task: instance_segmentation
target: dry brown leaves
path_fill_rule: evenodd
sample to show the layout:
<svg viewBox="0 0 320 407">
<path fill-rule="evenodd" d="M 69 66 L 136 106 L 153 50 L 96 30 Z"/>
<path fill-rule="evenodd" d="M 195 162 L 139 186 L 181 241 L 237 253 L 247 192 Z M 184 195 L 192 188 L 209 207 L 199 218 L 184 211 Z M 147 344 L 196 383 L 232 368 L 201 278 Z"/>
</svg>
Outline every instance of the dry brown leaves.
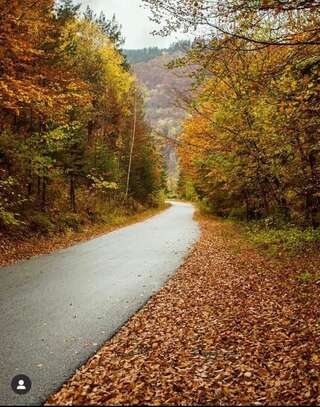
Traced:
<svg viewBox="0 0 320 407">
<path fill-rule="evenodd" d="M 215 221 L 203 219 L 202 224 L 202 238 L 184 264 L 170 281 L 94 356 L 54 395 L 48 400 L 47 405 L 96 404 L 104 405 L 135 404 L 169 405 L 212 404 L 222 405 L 247 404 L 320 404 L 320 367 L 319 286 L 298 284 L 293 277 L 298 272 L 295 264 L 274 264 L 266 260 L 232 236 L 232 227 Z"/>
</svg>

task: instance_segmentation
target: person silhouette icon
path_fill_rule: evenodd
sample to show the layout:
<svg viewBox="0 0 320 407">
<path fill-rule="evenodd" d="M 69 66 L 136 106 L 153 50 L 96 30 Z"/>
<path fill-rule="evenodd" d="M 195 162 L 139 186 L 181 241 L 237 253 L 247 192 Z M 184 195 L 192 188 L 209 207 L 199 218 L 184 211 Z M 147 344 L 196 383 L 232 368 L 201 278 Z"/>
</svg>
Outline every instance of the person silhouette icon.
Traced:
<svg viewBox="0 0 320 407">
<path fill-rule="evenodd" d="M 17 388 L 17 390 L 26 390 L 26 386 L 25 385 L 24 380 L 20 379 L 22 380 L 19 380 Z"/>
<path fill-rule="evenodd" d="M 31 389 L 32 385 L 32 383 L 29 377 L 23 374 L 19 374 L 12 379 L 11 383 L 11 387 L 14 393 L 15 393 L 19 395 L 23 395 L 29 393 Z"/>
</svg>

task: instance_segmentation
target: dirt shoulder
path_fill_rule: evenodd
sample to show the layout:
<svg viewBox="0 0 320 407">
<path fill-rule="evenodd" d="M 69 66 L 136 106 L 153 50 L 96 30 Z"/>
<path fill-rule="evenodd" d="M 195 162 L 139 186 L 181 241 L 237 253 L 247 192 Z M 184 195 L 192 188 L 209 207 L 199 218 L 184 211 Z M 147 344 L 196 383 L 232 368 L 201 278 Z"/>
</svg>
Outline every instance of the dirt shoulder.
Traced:
<svg viewBox="0 0 320 407">
<path fill-rule="evenodd" d="M 202 229 L 202 238 L 172 279 L 95 355 L 54 395 L 47 401 L 47 405 L 93 404 L 104 405 L 136 404 L 169 405 L 212 404 L 224 405 L 247 404 L 320 404 L 320 287 L 316 284 L 298 282 L 297 275 L 302 271 L 313 270 L 316 264 L 320 265 L 319 255 L 302 265 L 301 260 L 277 261 L 267 260 L 244 242 L 237 233 L 235 227 L 212 219 L 201 217 L 199 221 Z"/>
<path fill-rule="evenodd" d="M 16 263 L 20 261 L 27 260 L 35 256 L 43 255 L 72 246 L 78 243 L 96 238 L 104 234 L 108 233 L 125 226 L 143 221 L 167 209 L 171 205 L 166 205 L 161 208 L 154 208 L 146 210 L 142 212 L 122 219 L 115 224 L 98 224 L 88 225 L 80 231 L 73 231 L 71 230 L 67 233 L 60 233 L 52 235 L 45 235 L 37 234 L 19 238 L 12 238 L 4 236 L 0 236 L 0 267 Z"/>
</svg>

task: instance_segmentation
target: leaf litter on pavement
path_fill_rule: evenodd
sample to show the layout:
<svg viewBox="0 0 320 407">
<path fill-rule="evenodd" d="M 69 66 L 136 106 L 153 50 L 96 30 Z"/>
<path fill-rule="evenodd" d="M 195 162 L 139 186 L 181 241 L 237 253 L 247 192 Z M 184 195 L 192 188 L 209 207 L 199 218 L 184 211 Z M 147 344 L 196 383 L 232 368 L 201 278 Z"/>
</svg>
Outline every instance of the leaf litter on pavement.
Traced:
<svg viewBox="0 0 320 407">
<path fill-rule="evenodd" d="M 133 405 L 137 404 L 158 405 L 265 405 L 320 404 L 320 317 L 319 284 L 299 284 L 295 277 L 298 269 L 308 267 L 308 263 L 276 262 L 264 258 L 240 239 L 232 226 L 212 219 L 201 218 L 202 237 L 172 279 L 110 340 L 55 394 L 50 397 L 45 405 Z"/>
</svg>

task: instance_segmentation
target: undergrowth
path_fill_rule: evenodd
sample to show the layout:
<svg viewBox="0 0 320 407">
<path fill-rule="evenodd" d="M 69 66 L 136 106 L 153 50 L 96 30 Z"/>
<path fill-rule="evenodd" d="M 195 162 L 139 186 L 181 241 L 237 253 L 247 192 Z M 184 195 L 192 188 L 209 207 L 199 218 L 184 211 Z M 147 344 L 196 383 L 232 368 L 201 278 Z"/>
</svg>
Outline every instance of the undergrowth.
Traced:
<svg viewBox="0 0 320 407">
<path fill-rule="evenodd" d="M 248 225 L 246 228 L 246 233 L 249 241 L 258 247 L 258 248 L 265 249 L 271 254 L 278 254 L 283 251 L 292 254 L 298 254 L 304 250 L 314 248 L 320 245 L 320 228 L 316 229 L 309 228 L 304 229 L 294 226 L 285 226 L 280 228 L 270 227 L 263 227 L 254 223 Z"/>
<path fill-rule="evenodd" d="M 315 229 L 310 227 L 305 228 L 286 222 L 282 219 L 274 219 L 266 218 L 256 221 L 247 222 L 233 216 L 225 217 L 221 217 L 214 214 L 211 207 L 203 200 L 198 203 L 198 209 L 202 215 L 215 217 L 224 223 L 233 224 L 237 227 L 238 232 L 251 244 L 261 250 L 273 256 L 280 255 L 283 253 L 291 255 L 298 255 L 309 251 L 313 251 L 320 248 L 320 227 Z"/>
</svg>

